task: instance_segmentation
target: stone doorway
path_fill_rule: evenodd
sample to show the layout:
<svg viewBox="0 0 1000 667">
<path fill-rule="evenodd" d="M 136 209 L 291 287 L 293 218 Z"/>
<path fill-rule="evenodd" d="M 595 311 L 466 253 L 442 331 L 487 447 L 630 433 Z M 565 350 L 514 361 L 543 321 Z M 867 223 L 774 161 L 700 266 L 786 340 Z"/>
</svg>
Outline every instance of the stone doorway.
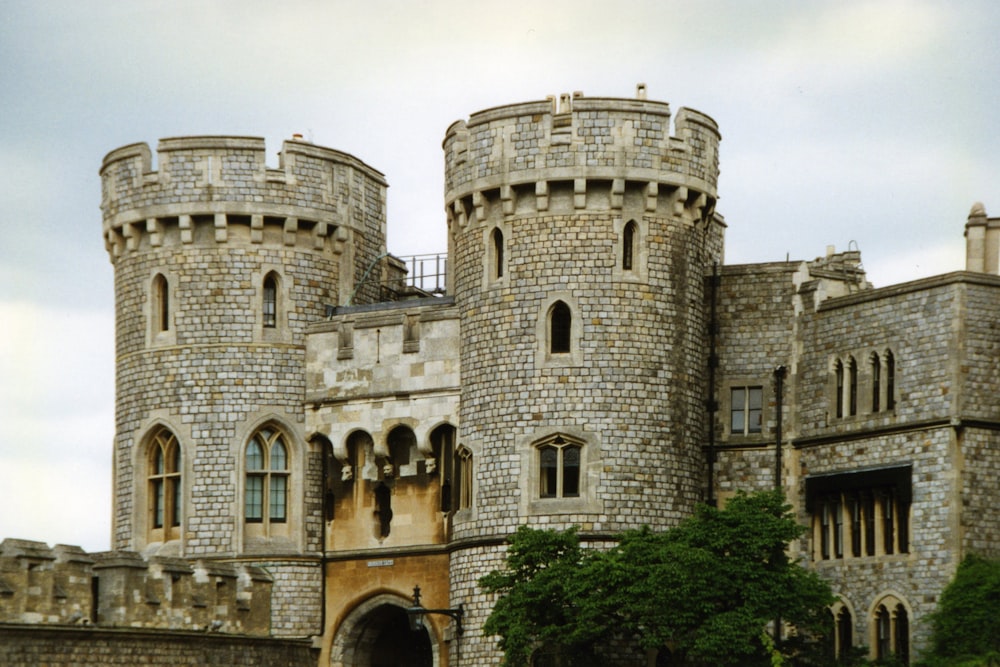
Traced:
<svg viewBox="0 0 1000 667">
<path fill-rule="evenodd" d="M 397 596 L 382 594 L 361 604 L 346 617 L 335 635 L 331 649 L 330 662 L 331 667 L 436 667 L 440 664 L 435 643 L 425 627 L 415 632 L 411 631 L 408 617 L 405 609 L 409 601 Z"/>
</svg>

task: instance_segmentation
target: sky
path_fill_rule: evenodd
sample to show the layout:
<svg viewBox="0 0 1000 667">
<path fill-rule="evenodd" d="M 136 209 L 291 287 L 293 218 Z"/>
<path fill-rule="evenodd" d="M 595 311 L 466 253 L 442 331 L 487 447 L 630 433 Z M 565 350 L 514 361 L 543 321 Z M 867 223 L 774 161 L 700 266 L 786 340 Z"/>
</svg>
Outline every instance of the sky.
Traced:
<svg viewBox="0 0 1000 667">
<path fill-rule="evenodd" d="M 964 268 L 963 226 L 973 202 L 982 201 L 990 215 L 1000 215 L 1000 39 L 1000 4 L 992 0 L 935 1 L 615 0 L 398 1 L 118 0 L 0 0 L 0 401 L 0 535 L 102 550 L 110 547 L 111 448 L 114 431 L 114 275 L 102 242 L 98 169 L 105 154 L 122 145 L 181 135 L 219 134 L 264 136 L 272 167 L 283 140 L 297 132 L 317 144 L 347 151 L 387 175 L 389 248 L 397 256 L 446 250 L 441 142 L 448 125 L 481 109 L 579 91 L 592 96 L 633 98 L 637 82 L 646 83 L 650 98 L 700 110 L 718 121 L 722 135 L 718 210 L 728 221 L 726 263 L 813 259 L 829 246 L 859 248 L 870 281 L 879 287 Z"/>
</svg>

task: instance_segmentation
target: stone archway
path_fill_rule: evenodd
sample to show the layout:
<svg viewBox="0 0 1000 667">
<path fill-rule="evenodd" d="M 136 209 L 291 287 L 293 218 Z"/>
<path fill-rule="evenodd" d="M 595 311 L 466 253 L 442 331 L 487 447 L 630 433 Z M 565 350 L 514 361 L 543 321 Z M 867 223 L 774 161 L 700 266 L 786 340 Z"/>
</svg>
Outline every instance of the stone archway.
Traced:
<svg viewBox="0 0 1000 667">
<path fill-rule="evenodd" d="M 332 643 L 330 658 L 330 667 L 436 667 L 440 664 L 437 643 L 425 628 L 415 632 L 411 631 L 406 610 L 410 601 L 394 594 L 380 594 L 362 603 L 349 613 L 337 630 Z"/>
</svg>

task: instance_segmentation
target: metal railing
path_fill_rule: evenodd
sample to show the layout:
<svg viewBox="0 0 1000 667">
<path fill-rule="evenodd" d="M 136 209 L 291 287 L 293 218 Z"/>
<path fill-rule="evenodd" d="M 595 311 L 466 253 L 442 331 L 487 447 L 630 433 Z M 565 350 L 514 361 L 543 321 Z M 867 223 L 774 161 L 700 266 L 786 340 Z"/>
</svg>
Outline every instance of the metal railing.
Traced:
<svg viewBox="0 0 1000 667">
<path fill-rule="evenodd" d="M 438 295 L 444 294 L 446 290 L 447 264 L 447 254 L 424 254 L 420 255 L 405 256 L 396 258 L 405 264 L 407 271 L 404 281 L 406 286 L 431 294 Z"/>
</svg>

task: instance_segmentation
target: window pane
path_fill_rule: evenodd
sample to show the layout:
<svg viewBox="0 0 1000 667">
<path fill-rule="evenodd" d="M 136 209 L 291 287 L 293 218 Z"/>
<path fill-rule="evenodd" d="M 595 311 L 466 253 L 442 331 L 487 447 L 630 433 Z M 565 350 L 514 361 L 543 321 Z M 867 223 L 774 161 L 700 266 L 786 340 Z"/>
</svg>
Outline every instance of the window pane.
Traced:
<svg viewBox="0 0 1000 667">
<path fill-rule="evenodd" d="M 247 477 L 246 481 L 245 498 L 245 516 L 247 521 L 252 522 L 262 522 L 263 486 L 263 476 L 252 475 Z"/>
<path fill-rule="evenodd" d="M 741 388 L 733 388 L 731 391 L 731 423 L 730 430 L 732 434 L 741 434 L 745 433 L 745 408 L 746 396 L 745 389 Z"/>
<path fill-rule="evenodd" d="M 162 528 L 164 520 L 164 481 L 161 479 L 152 480 L 153 519 L 153 524 L 154 528 Z"/>
<path fill-rule="evenodd" d="M 562 449 L 563 459 L 563 497 L 579 497 L 580 462 L 580 447 L 570 446 Z"/>
<path fill-rule="evenodd" d="M 557 451 L 554 447 L 544 447 L 540 449 L 540 494 L 542 498 L 555 497 L 557 486 L 557 460 L 558 456 Z"/>
<path fill-rule="evenodd" d="M 154 464 L 154 473 L 158 475 L 164 474 L 165 470 L 165 457 L 162 444 L 157 446 Z"/>
<path fill-rule="evenodd" d="M 281 439 L 279 438 L 273 443 L 271 450 L 271 461 L 270 459 L 271 470 L 286 470 L 287 466 L 287 456 L 286 449 Z"/>
<path fill-rule="evenodd" d="M 172 511 L 170 519 L 170 526 L 180 526 L 181 508 L 181 503 L 180 476 L 174 476 L 170 481 L 171 486 L 172 504 Z"/>
<path fill-rule="evenodd" d="M 263 290 L 263 326 L 271 328 L 275 327 L 276 323 L 276 302 L 277 294 L 275 278 L 270 274 L 264 281 Z"/>
<path fill-rule="evenodd" d="M 246 453 L 246 466 L 247 470 L 263 470 L 263 449 L 256 436 L 248 445 Z"/>
<path fill-rule="evenodd" d="M 273 522 L 284 522 L 286 519 L 286 495 L 287 477 L 280 475 L 273 475 L 270 479 L 270 494 L 269 519 Z"/>
</svg>

